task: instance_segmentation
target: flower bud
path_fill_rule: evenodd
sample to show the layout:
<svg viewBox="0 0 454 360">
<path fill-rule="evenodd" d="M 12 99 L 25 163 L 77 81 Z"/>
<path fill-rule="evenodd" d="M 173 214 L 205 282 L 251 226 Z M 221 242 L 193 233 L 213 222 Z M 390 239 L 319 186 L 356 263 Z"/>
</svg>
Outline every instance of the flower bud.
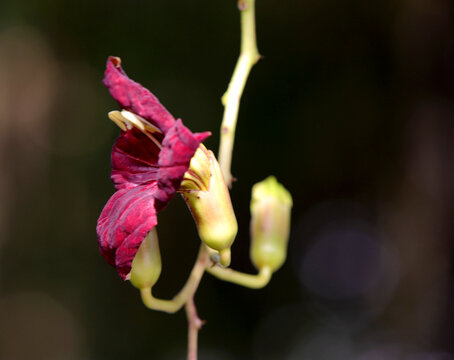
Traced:
<svg viewBox="0 0 454 360">
<path fill-rule="evenodd" d="M 191 161 L 190 168 L 186 173 L 183 181 L 180 190 L 189 208 L 196 223 L 200 239 L 210 248 L 219 252 L 219 260 L 222 265 L 227 266 L 230 264 L 230 248 L 236 236 L 238 228 L 236 219 L 231 202 L 229 192 L 226 185 L 219 165 L 213 153 L 200 145 Z"/>
<path fill-rule="evenodd" d="M 133 260 L 130 276 L 130 280 L 133 285 L 139 289 L 150 288 L 156 283 L 160 275 L 162 266 L 158 238 L 155 226 L 146 237 L 141 244 Z"/>
<path fill-rule="evenodd" d="M 250 225 L 251 237 L 251 245 L 250 254 L 251 260 L 256 268 L 260 270 L 266 267 L 270 268 L 274 273 L 285 261 L 287 253 L 287 246 L 290 229 L 290 222 L 292 202 L 292 198 L 289 192 L 277 181 L 275 177 L 271 176 L 266 179 L 254 185 L 252 189 L 251 207 L 251 221 Z"/>
</svg>

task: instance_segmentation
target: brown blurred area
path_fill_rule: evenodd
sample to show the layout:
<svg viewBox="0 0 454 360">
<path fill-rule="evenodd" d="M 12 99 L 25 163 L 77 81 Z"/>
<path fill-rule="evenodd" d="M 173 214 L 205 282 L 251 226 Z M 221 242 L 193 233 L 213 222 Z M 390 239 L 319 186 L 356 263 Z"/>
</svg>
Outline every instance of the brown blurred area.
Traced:
<svg viewBox="0 0 454 360">
<path fill-rule="evenodd" d="M 453 254 L 454 226 L 454 3 L 450 0 L 395 0 L 383 1 L 257 0 L 257 31 L 259 48 L 264 57 L 253 70 L 242 99 L 232 170 L 237 179 L 231 194 L 241 230 L 233 248 L 233 268 L 253 273 L 249 258 L 249 202 L 251 185 L 272 174 L 292 192 L 294 204 L 288 260 L 264 290 L 248 290 L 205 276 L 196 297 L 200 317 L 208 321 L 200 334 L 200 359 L 369 360 L 454 360 L 454 319 Z M 186 321 L 183 312 L 173 316 L 145 310 L 134 287 L 122 281 L 98 252 L 95 229 L 97 217 L 113 190 L 109 179 L 110 149 L 119 131 L 105 114 L 118 107 L 101 84 L 107 55 L 121 56 L 126 73 L 152 90 L 176 117 L 181 117 L 193 131 L 211 131 L 213 135 L 205 144 L 216 152 L 223 109 L 219 99 L 227 86 L 239 49 L 239 17 L 234 0 L 202 1 L 56 1 L 2 0 L 0 8 L 0 360 L 184 359 L 186 348 Z M 197 253 L 198 241 L 192 219 L 181 199 L 176 198 L 158 218 L 164 270 L 156 287 L 156 295 L 170 299 L 183 284 Z"/>
</svg>

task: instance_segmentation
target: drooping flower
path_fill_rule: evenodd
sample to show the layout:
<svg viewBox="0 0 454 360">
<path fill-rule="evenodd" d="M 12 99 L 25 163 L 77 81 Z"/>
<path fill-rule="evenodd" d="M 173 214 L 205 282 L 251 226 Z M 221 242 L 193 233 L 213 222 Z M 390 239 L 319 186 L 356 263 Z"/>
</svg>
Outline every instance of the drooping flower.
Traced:
<svg viewBox="0 0 454 360">
<path fill-rule="evenodd" d="M 111 162 L 112 168 L 111 178 L 117 190 L 106 204 L 98 220 L 97 231 L 100 250 L 108 263 L 117 268 L 119 275 L 124 279 L 128 279 L 132 262 L 143 240 L 157 224 L 157 213 L 164 209 L 180 187 L 184 176 L 189 167 L 192 157 L 203 140 L 210 136 L 209 132 L 193 133 L 185 127 L 180 119 L 176 120 L 151 92 L 127 77 L 121 66 L 120 58 L 110 57 L 107 62 L 104 81 L 112 96 L 120 105 L 121 111 L 111 111 L 108 116 L 123 130 L 112 148 Z"/>
</svg>

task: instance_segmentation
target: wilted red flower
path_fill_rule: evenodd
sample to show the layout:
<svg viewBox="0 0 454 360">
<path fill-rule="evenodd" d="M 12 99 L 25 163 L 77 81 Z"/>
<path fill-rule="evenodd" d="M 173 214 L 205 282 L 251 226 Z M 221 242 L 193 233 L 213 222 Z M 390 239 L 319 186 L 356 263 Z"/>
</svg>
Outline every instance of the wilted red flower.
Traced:
<svg viewBox="0 0 454 360">
<path fill-rule="evenodd" d="M 119 104 L 122 110 L 109 113 L 109 117 L 123 129 L 112 150 L 111 161 L 112 169 L 111 178 L 117 190 L 105 206 L 98 220 L 97 228 L 98 240 L 101 252 L 109 264 L 115 267 L 122 278 L 127 279 L 131 269 L 132 261 L 146 235 L 157 225 L 157 213 L 165 207 L 178 190 L 192 158 L 200 143 L 209 136 L 209 132 L 193 133 L 183 125 L 180 119 L 176 120 L 151 92 L 127 77 L 120 64 L 120 58 L 109 57 L 106 68 L 104 82 L 113 97 Z"/>
</svg>

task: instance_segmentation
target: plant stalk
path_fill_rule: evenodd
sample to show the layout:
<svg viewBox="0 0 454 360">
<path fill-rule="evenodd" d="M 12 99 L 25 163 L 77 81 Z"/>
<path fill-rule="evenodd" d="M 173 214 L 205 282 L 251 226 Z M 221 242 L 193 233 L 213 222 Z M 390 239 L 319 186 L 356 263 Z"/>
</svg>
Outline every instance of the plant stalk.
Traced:
<svg viewBox="0 0 454 360">
<path fill-rule="evenodd" d="M 194 296 L 202 277 L 209 262 L 209 254 L 204 244 L 201 245 L 197 259 L 186 283 L 177 295 L 171 300 L 164 300 L 156 298 L 152 295 L 151 288 L 145 288 L 141 289 L 141 295 L 144 305 L 149 308 L 155 310 L 170 313 L 175 313 Z"/>
<path fill-rule="evenodd" d="M 232 155 L 234 143 L 235 132 L 237 121 L 240 101 L 247 79 L 252 68 L 260 58 L 256 42 L 255 17 L 255 0 L 239 0 L 238 5 L 241 15 L 241 51 L 230 82 L 227 90 L 222 98 L 222 102 L 225 108 L 220 133 L 220 144 L 218 158 L 226 184 L 231 187 L 233 178 L 231 172 Z"/>
</svg>

